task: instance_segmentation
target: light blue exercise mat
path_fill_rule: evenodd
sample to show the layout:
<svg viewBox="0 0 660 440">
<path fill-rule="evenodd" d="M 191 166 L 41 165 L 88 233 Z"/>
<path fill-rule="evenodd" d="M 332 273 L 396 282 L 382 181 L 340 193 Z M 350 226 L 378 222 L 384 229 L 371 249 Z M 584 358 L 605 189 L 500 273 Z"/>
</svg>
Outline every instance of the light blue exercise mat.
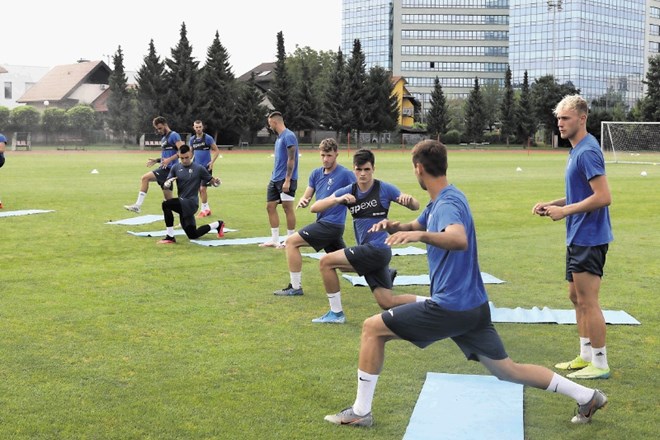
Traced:
<svg viewBox="0 0 660 440">
<path fill-rule="evenodd" d="M 0 217 L 4 217 L 21 216 L 35 214 L 54 212 L 54 210 L 36 210 L 32 209 L 34 210 L 28 210 L 6 211 L 0 211 Z"/>
<path fill-rule="evenodd" d="M 126 225 L 139 225 L 151 223 L 158 221 L 163 221 L 163 214 L 158 215 L 145 215 L 121 220 L 113 221 L 109 221 L 105 224 Z"/>
<path fill-rule="evenodd" d="M 272 237 L 268 236 L 269 237 L 260 237 L 244 238 L 228 239 L 206 240 L 190 240 L 191 243 L 199 244 L 199 245 L 212 247 L 216 246 L 239 245 L 258 244 L 270 241 Z"/>
<path fill-rule="evenodd" d="M 398 275 L 394 282 L 394 286 L 423 285 L 430 285 L 430 278 L 428 274 L 424 274 L 420 275 Z M 355 275 L 342 274 L 343 277 L 349 281 L 355 286 L 366 286 L 368 285 L 364 277 Z M 485 284 L 499 284 L 506 282 L 484 272 L 481 272 L 482 279 Z"/>
<path fill-rule="evenodd" d="M 489 302 L 492 322 L 524 323 L 545 323 L 568 324 L 576 324 L 575 312 L 573 309 L 561 310 L 554 310 L 547 307 L 540 309 L 537 306 L 530 309 L 525 309 L 520 307 L 514 308 L 498 308 L 491 302 Z M 603 310 L 604 317 L 607 324 L 616 324 L 639 325 L 642 324 L 633 317 L 624 311 Z"/>
<path fill-rule="evenodd" d="M 129 234 L 140 237 L 164 237 L 168 234 L 166 230 L 160 230 L 158 231 L 145 231 L 143 232 L 127 231 Z M 181 229 L 174 229 L 174 236 L 185 236 L 185 231 Z M 236 232 L 239 230 L 228 228 L 223 228 L 224 232 Z M 213 229 L 208 233 L 217 234 L 217 230 Z"/>
<path fill-rule="evenodd" d="M 411 246 L 403 248 L 392 248 L 392 255 L 395 256 L 418 255 L 425 255 L 427 250 Z M 317 252 L 315 253 L 303 253 L 300 255 L 316 259 L 321 259 L 325 254 L 325 252 Z"/>
<path fill-rule="evenodd" d="M 428 372 L 404 436 L 402 440 L 433 440 L 440 439 L 463 440 L 524 440 L 523 402 L 523 386 L 499 380 L 493 376 L 450 374 Z M 378 414 L 376 413 L 374 422 L 378 423 Z"/>
</svg>

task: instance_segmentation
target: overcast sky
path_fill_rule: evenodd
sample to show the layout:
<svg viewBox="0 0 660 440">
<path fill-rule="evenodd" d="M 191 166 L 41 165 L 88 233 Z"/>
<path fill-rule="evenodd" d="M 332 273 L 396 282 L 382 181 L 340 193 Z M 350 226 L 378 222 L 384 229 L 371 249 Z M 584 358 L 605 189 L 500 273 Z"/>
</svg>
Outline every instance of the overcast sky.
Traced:
<svg viewBox="0 0 660 440">
<path fill-rule="evenodd" d="M 193 49 L 193 56 L 202 65 L 217 30 L 221 41 L 229 55 L 233 73 L 238 77 L 260 63 L 276 60 L 278 31 L 283 31 L 286 54 L 294 52 L 296 47 L 308 46 L 318 51 L 337 50 L 341 43 L 341 0 L 209 0 L 187 1 L 163 0 L 118 0 L 103 2 L 95 0 L 2 0 L 0 11 L 2 22 L 0 26 L 0 64 L 52 67 L 57 65 L 74 63 L 79 59 L 108 61 L 107 55 L 113 56 L 120 45 L 124 56 L 124 68 L 128 71 L 135 71 L 141 66 L 149 48 L 149 41 L 153 39 L 157 53 L 162 58 L 171 57 L 171 50 L 179 42 L 181 25 L 185 22 L 188 39 Z"/>
</svg>

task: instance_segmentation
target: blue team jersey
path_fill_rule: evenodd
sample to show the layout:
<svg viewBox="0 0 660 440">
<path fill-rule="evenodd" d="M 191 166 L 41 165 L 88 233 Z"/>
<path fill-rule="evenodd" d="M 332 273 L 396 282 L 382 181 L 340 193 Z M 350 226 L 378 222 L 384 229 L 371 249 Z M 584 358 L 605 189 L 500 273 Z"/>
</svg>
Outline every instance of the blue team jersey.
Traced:
<svg viewBox="0 0 660 440">
<path fill-rule="evenodd" d="M 177 144 L 181 139 L 180 135 L 176 131 L 171 131 L 162 137 L 161 142 L 161 160 L 163 160 L 177 155 L 178 151 Z M 170 169 L 174 164 L 178 163 L 178 158 L 168 164 L 167 169 Z"/>
<path fill-rule="evenodd" d="M 4 142 L 5 144 L 7 143 L 7 139 L 1 132 L 0 135 L 0 142 Z M 0 151 L 0 156 L 4 156 L 5 155 L 1 152 Z"/>
<path fill-rule="evenodd" d="M 485 288 L 481 276 L 478 260 L 476 233 L 471 212 L 465 195 L 451 184 L 443 189 L 437 197 L 428 204 L 417 220 L 424 230 L 431 232 L 442 232 L 451 224 L 461 224 L 465 228 L 468 244 L 467 250 L 463 251 L 453 250 L 451 251 L 427 244 L 427 254 L 431 284 L 430 291 L 432 300 L 446 309 L 457 311 L 465 311 L 481 305 L 488 300 Z"/>
<path fill-rule="evenodd" d="M 358 245 L 370 244 L 379 247 L 389 247 L 385 242 L 388 236 L 387 231 L 367 232 L 371 227 L 382 220 L 387 218 L 390 203 L 398 198 L 401 193 L 399 189 L 393 185 L 382 181 L 374 180 L 374 184 L 365 192 L 360 191 L 356 184 L 349 185 L 340 189 L 335 192 L 335 196 L 340 197 L 346 194 L 353 193 L 357 200 L 356 204 L 347 206 L 349 211 L 353 217 L 354 230 L 356 241 Z M 371 195 L 372 190 L 378 187 L 378 194 Z"/>
<path fill-rule="evenodd" d="M 290 129 L 285 129 L 278 137 L 275 143 L 274 154 L 274 166 L 271 178 L 272 181 L 278 181 L 285 180 L 286 176 L 287 164 L 288 158 L 287 151 L 289 147 L 294 148 L 294 155 L 295 161 L 291 180 L 298 180 L 298 141 L 294 133 Z"/>
<path fill-rule="evenodd" d="M 191 136 L 189 143 L 190 147 L 194 150 L 194 162 L 205 167 L 211 162 L 211 147 L 215 142 L 213 138 L 209 135 L 205 133 L 202 133 L 201 137 Z"/>
<path fill-rule="evenodd" d="M 605 166 L 603 154 L 595 137 L 588 133 L 570 152 L 568 158 L 565 177 L 566 191 L 566 205 L 580 202 L 593 194 L 589 181 L 594 177 L 605 175 Z M 582 213 L 566 216 L 566 245 L 595 246 L 612 242 L 613 238 L 608 206 L 606 206 L 588 213 Z"/>
<path fill-rule="evenodd" d="M 313 170 L 309 177 L 308 186 L 314 189 L 316 195 L 316 199 L 320 200 L 333 194 L 338 189 L 356 182 L 356 178 L 354 173 L 341 165 L 337 165 L 335 169 L 329 174 L 325 174 L 323 166 Z M 342 205 L 338 205 L 324 211 L 317 213 L 317 221 L 321 221 L 334 224 L 345 225 L 347 209 Z"/>
</svg>

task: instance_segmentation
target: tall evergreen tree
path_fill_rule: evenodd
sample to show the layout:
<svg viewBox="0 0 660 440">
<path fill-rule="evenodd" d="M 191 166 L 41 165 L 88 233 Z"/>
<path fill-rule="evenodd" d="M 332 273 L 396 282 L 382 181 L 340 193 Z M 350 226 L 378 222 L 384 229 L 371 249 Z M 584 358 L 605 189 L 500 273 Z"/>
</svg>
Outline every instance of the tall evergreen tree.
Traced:
<svg viewBox="0 0 660 440">
<path fill-rule="evenodd" d="M 483 111 L 483 97 L 482 97 L 478 79 L 475 76 L 474 87 L 470 93 L 465 106 L 466 137 L 472 142 L 481 142 L 483 135 L 483 130 L 485 127 L 485 120 Z"/>
<path fill-rule="evenodd" d="M 528 74 L 525 70 L 519 99 L 516 108 L 516 116 L 518 140 L 525 145 L 533 141 L 534 134 L 536 130 L 536 120 L 533 113 L 533 109 L 531 101 Z"/>
<path fill-rule="evenodd" d="M 180 38 L 176 46 L 171 49 L 171 57 L 164 60 L 168 68 L 165 74 L 168 86 L 162 114 L 168 121 L 170 127 L 174 130 L 180 132 L 191 132 L 192 124 L 197 117 L 198 111 L 197 106 L 199 102 L 198 96 L 199 78 L 199 62 L 194 60 L 192 53 L 192 48 L 187 37 L 186 25 L 182 22 L 180 33 Z"/>
<path fill-rule="evenodd" d="M 239 94 L 237 109 L 238 116 L 236 122 L 241 132 L 247 132 L 248 136 L 249 142 L 253 144 L 256 133 L 266 125 L 266 119 L 268 112 L 268 108 L 261 104 L 263 96 L 257 87 L 255 81 L 255 75 L 253 71 L 247 82 L 243 85 Z"/>
<path fill-rule="evenodd" d="M 641 106 L 644 120 L 650 122 L 655 122 L 660 121 L 660 55 L 655 55 L 657 56 L 649 58 L 649 67 L 646 75 L 646 79 L 642 82 L 647 86 L 647 91 Z"/>
<path fill-rule="evenodd" d="M 510 67 L 508 67 L 505 76 L 505 88 L 500 110 L 501 134 L 506 141 L 506 144 L 509 145 L 510 138 L 516 131 L 515 97 L 512 82 L 512 73 Z"/>
<path fill-rule="evenodd" d="M 286 62 L 286 56 L 283 33 L 280 31 L 277 35 L 277 58 L 274 70 L 274 81 L 268 93 L 269 98 L 274 109 L 282 113 L 286 126 L 293 129 L 297 129 L 299 124 L 299 115 L 298 108 L 293 91 L 293 85 L 289 77 Z"/>
<path fill-rule="evenodd" d="M 447 132 L 450 119 L 446 99 L 439 79 L 436 75 L 434 82 L 434 87 L 430 99 L 430 108 L 427 114 L 427 131 L 430 136 L 435 139 L 441 140 L 441 136 Z"/>
<path fill-rule="evenodd" d="M 329 84 L 324 95 L 323 116 L 323 123 L 327 128 L 335 131 L 337 142 L 341 141 L 340 137 L 341 133 L 347 128 L 348 118 L 347 119 L 345 90 L 346 84 L 346 67 L 341 49 L 340 47 L 335 57 L 333 73 L 329 80 Z"/>
<path fill-rule="evenodd" d="M 298 129 L 313 130 L 318 128 L 320 119 L 318 101 L 317 103 L 316 97 L 313 93 L 314 82 L 310 75 L 310 71 L 307 66 L 307 64 L 303 59 L 301 66 L 301 80 L 298 89 L 299 90 L 300 114 Z"/>
<path fill-rule="evenodd" d="M 201 105 L 196 109 L 195 118 L 203 120 L 207 130 L 215 139 L 217 144 L 233 143 L 239 133 L 235 124 L 236 112 L 236 101 L 238 93 L 234 75 L 230 66 L 228 53 L 220 41 L 218 31 L 216 31 L 214 40 L 207 50 L 206 62 L 201 71 L 200 91 Z"/>
<path fill-rule="evenodd" d="M 366 106 L 365 127 L 377 134 L 378 149 L 381 145 L 381 133 L 395 130 L 398 124 L 399 114 L 399 109 L 398 100 L 395 94 L 390 73 L 380 66 L 374 66 L 370 70 L 366 80 L 366 91 L 365 102 Z"/>
<path fill-rule="evenodd" d="M 107 102 L 108 110 L 107 124 L 116 136 L 121 137 L 122 143 L 122 147 L 126 145 L 126 136 L 137 128 L 133 122 L 135 119 L 133 100 L 132 95 L 127 86 L 128 81 L 124 69 L 123 53 L 120 45 L 113 57 L 113 64 L 114 68 L 109 78 L 109 82 L 110 94 Z"/>
<path fill-rule="evenodd" d="M 149 42 L 149 52 L 143 59 L 143 64 L 139 69 L 136 76 L 137 103 L 138 107 L 137 114 L 138 132 L 145 133 L 152 133 L 153 129 L 152 122 L 155 117 L 160 115 L 163 110 L 163 102 L 167 89 L 164 77 L 165 67 L 164 63 L 157 54 L 153 39 Z"/>
<path fill-rule="evenodd" d="M 355 129 L 357 133 L 357 145 L 360 146 L 360 133 L 366 128 L 365 119 L 366 90 L 365 86 L 366 78 L 366 64 L 365 57 L 361 49 L 361 44 L 359 39 L 355 39 L 353 44 L 352 55 L 348 62 L 346 72 L 347 88 L 347 95 L 346 110 L 348 110 L 349 119 L 348 124 L 348 129 Z"/>
<path fill-rule="evenodd" d="M 549 142 L 553 133 L 556 135 L 559 133 L 556 118 L 554 114 L 554 109 L 561 99 L 566 95 L 578 93 L 577 89 L 570 82 L 559 85 L 553 75 L 545 75 L 535 80 L 533 85 L 530 88 L 530 97 L 536 120 L 540 122 L 545 128 L 545 141 Z"/>
</svg>

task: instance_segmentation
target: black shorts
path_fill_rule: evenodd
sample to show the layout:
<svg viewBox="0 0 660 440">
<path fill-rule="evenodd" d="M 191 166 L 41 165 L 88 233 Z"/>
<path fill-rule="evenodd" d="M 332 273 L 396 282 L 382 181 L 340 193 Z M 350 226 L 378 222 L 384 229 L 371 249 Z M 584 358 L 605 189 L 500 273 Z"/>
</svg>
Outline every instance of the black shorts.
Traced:
<svg viewBox="0 0 660 440">
<path fill-rule="evenodd" d="M 5 158 L 3 154 L 0 154 L 0 168 L 4 165 L 5 161 Z"/>
<path fill-rule="evenodd" d="M 344 225 L 328 223 L 322 221 L 307 225 L 299 230 L 298 233 L 303 240 L 317 252 L 323 249 L 327 254 L 346 247 L 344 240 L 343 242 Z"/>
<path fill-rule="evenodd" d="M 392 255 L 390 247 L 377 247 L 370 244 L 366 244 L 343 249 L 349 262 L 358 274 L 364 277 L 372 291 L 376 288 L 380 287 L 388 289 L 392 289 L 392 280 L 389 271 L 389 264 Z"/>
<path fill-rule="evenodd" d="M 285 193 L 282 193 L 282 189 L 284 180 L 276 181 L 271 180 L 267 187 L 267 202 L 272 202 L 276 201 L 280 203 L 284 201 L 293 201 L 295 197 L 295 193 L 297 188 L 297 180 L 290 180 L 290 186 L 289 191 Z"/>
<path fill-rule="evenodd" d="M 399 337 L 412 343 L 420 348 L 424 348 L 436 341 L 451 338 L 463 352 L 468 360 L 478 360 L 477 354 L 495 360 L 501 360 L 508 357 L 502 342 L 491 320 L 490 309 L 488 302 L 469 310 L 463 311 L 453 311 L 446 309 L 429 299 L 423 302 L 408 303 L 383 312 L 381 315 L 386 326 Z"/>
<path fill-rule="evenodd" d="M 608 244 L 594 246 L 581 246 L 575 245 L 567 246 L 566 257 L 566 281 L 573 282 L 573 273 L 589 272 L 602 278 L 608 248 Z"/>
<path fill-rule="evenodd" d="M 169 174 L 170 169 L 169 168 L 165 169 L 160 167 L 153 170 L 152 171 L 156 178 L 156 180 L 159 186 L 164 189 L 163 186 Z M 172 188 L 169 189 L 172 190 Z"/>
</svg>

